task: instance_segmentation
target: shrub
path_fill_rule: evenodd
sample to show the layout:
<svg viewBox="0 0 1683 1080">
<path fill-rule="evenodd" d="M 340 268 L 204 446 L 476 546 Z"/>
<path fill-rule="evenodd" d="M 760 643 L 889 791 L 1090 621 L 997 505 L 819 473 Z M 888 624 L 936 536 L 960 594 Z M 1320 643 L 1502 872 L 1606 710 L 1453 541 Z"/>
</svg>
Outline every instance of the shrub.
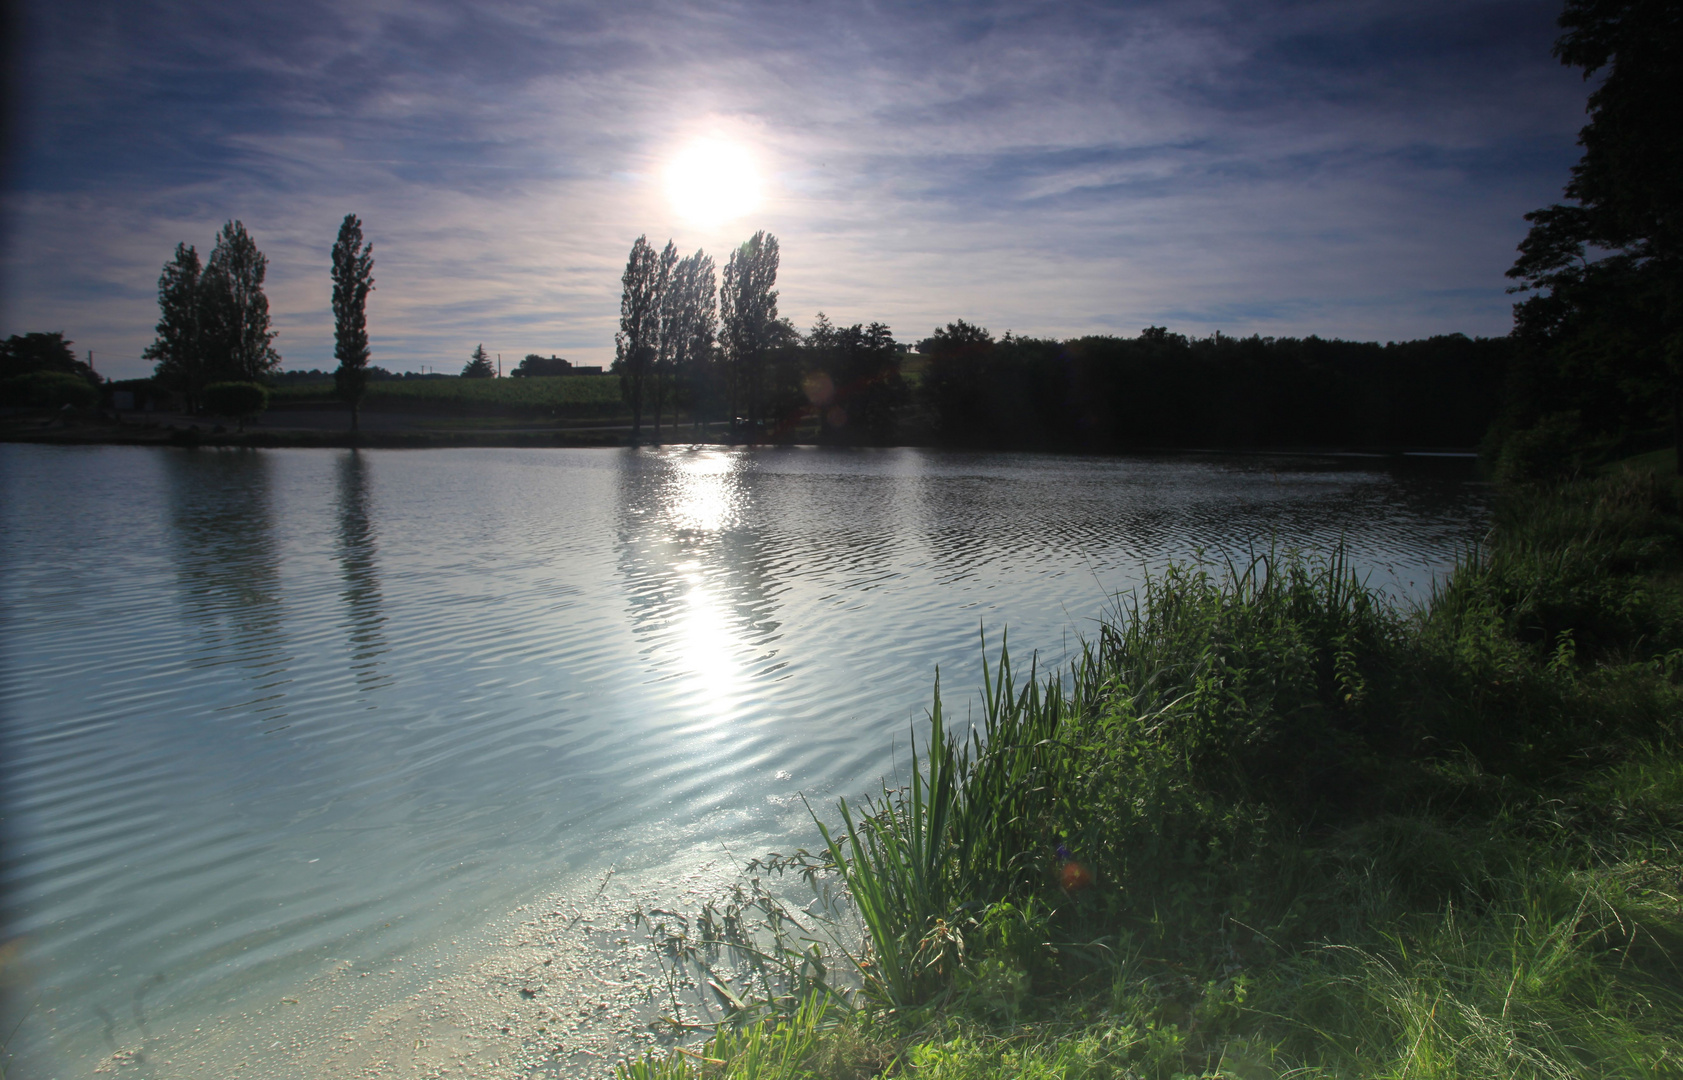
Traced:
<svg viewBox="0 0 1683 1080">
<path fill-rule="evenodd" d="M 210 384 L 205 387 L 202 398 L 205 408 L 212 413 L 237 419 L 242 431 L 245 420 L 263 412 L 268 407 L 269 395 L 267 388 L 255 383 L 231 381 Z"/>
<path fill-rule="evenodd" d="M 1533 427 L 1512 431 L 1503 439 L 1495 460 L 1494 477 L 1501 484 L 1562 481 L 1574 477 L 1582 471 L 1588 439 L 1575 413 L 1558 413 L 1544 416 Z"/>
<path fill-rule="evenodd" d="M 48 371 L 38 371 L 32 373 L 0 381 L 0 404 L 41 408 L 61 408 L 67 405 L 74 408 L 92 408 L 98 401 L 98 392 L 88 380 L 77 375 Z"/>
</svg>

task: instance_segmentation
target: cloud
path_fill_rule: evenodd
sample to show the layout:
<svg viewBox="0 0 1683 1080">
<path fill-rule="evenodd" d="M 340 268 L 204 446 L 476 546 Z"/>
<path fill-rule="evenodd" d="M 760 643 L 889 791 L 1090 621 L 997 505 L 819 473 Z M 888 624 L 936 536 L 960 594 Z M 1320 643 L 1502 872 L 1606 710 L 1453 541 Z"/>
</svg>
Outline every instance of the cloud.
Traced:
<svg viewBox="0 0 1683 1080">
<path fill-rule="evenodd" d="M 1555 8 L 1540 3 L 825 3 L 634 4 L 114 2 L 38 2 L 27 11 L 31 35 L 17 162 L 4 206 L 9 245 L 0 273 L 0 331 L 63 330 L 115 373 L 141 374 L 159 268 L 180 239 L 206 247 L 223 220 L 243 219 L 271 259 L 269 294 L 288 367 L 332 366 L 326 254 L 344 212 L 358 212 L 375 244 L 378 287 L 369 312 L 376 364 L 458 366 L 477 342 L 509 355 L 555 351 L 590 363 L 610 360 L 623 258 L 637 234 L 724 254 L 756 227 L 782 238 L 782 309 L 804 325 L 822 308 L 839 322 L 882 319 L 911 341 L 953 317 L 1059 337 L 1168 323 L 1179 331 L 1403 338 L 1442 332 L 1504 333 L 1509 319 L 1503 278 L 1527 210 L 1558 198 L 1582 119 L 1583 83 L 1548 57 Z M 751 145 L 770 175 L 770 194 L 756 217 L 705 233 L 676 220 L 658 180 L 664 159 L 696 134 L 724 135 Z"/>
</svg>

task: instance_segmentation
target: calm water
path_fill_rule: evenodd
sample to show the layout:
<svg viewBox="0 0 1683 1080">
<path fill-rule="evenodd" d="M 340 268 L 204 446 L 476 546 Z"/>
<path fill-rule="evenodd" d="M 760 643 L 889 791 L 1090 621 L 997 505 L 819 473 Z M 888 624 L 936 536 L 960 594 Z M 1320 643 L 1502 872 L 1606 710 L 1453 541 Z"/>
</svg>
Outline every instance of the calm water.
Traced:
<svg viewBox="0 0 1683 1080">
<path fill-rule="evenodd" d="M 16 1042 L 18 1076 L 84 1075 L 125 1038 L 124 1025 L 181 1023 L 284 988 L 324 956 L 388 956 L 455 941 L 559 880 L 709 847 L 745 857 L 811 832 L 798 798 L 861 792 L 903 760 L 909 724 L 927 705 L 936 665 L 959 716 L 980 675 L 979 627 L 1055 662 L 1143 570 L 1198 551 L 1345 542 L 1373 582 L 1414 597 L 1484 529 L 1485 495 L 1465 462 L 1293 458 L 1114 460 L 896 450 L 218 451 L 0 446 L 6 896 L 10 904 L 12 1015 L 29 1008 Z"/>
</svg>

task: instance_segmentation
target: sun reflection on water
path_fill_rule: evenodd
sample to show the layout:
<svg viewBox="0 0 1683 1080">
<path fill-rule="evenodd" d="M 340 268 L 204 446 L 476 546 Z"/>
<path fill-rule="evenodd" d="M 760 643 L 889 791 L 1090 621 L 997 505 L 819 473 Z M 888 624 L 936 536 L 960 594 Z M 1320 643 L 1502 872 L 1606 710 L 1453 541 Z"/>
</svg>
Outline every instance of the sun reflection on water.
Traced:
<svg viewBox="0 0 1683 1080">
<path fill-rule="evenodd" d="M 740 657 L 745 645 L 726 593 L 728 586 L 718 568 L 720 534 L 741 521 L 744 494 L 740 473 L 745 460 L 741 451 L 695 450 L 669 457 L 672 470 L 667 489 L 669 512 L 665 515 L 674 540 L 696 556 L 672 567 L 682 584 L 683 598 L 673 642 L 678 653 L 677 664 L 694 706 L 698 725 L 721 737 L 728 735 L 728 724 L 749 690 Z"/>
<path fill-rule="evenodd" d="M 675 531 L 717 532 L 737 521 L 742 492 L 737 473 L 742 457 L 740 452 L 709 450 L 686 452 L 675 460 L 672 481 L 670 520 Z"/>
</svg>

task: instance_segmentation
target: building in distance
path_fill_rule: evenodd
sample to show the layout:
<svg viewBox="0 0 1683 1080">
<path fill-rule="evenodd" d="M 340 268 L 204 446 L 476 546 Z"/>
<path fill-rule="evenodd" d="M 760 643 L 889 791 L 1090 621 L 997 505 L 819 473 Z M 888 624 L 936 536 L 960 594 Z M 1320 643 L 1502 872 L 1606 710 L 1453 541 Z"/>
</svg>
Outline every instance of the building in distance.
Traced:
<svg viewBox="0 0 1683 1080">
<path fill-rule="evenodd" d="M 585 366 L 577 365 L 557 356 L 544 357 L 537 354 L 527 354 L 522 361 L 510 374 L 514 377 L 540 377 L 574 375 L 602 375 L 604 370 L 601 366 Z"/>
</svg>

